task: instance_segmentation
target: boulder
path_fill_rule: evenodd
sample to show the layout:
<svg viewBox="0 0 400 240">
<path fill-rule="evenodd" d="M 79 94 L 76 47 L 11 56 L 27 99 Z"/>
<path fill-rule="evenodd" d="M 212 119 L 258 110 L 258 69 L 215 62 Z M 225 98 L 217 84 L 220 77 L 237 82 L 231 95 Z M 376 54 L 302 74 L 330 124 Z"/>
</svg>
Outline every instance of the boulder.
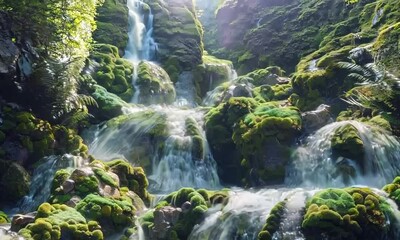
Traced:
<svg viewBox="0 0 400 240">
<path fill-rule="evenodd" d="M 322 104 L 315 110 L 302 113 L 303 127 L 306 132 L 307 133 L 311 133 L 316 130 L 322 127 L 331 122 L 332 122 L 332 119 L 330 113 L 330 106 L 323 104 Z"/>
</svg>

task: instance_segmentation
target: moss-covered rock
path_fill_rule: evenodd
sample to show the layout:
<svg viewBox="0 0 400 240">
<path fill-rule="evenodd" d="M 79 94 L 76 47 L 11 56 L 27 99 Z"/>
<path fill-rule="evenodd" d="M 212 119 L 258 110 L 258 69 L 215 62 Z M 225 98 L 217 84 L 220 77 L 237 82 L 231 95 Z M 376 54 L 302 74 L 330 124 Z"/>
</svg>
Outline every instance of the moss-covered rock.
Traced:
<svg viewBox="0 0 400 240">
<path fill-rule="evenodd" d="M 147 191 L 148 181 L 142 167 L 133 167 L 127 162 L 121 159 L 117 159 L 109 162 L 104 162 L 97 160 L 92 161 L 88 166 L 78 168 L 72 171 L 68 169 L 62 169 L 56 172 L 53 181 L 51 195 L 49 202 L 54 203 L 72 204 L 71 199 L 77 196 L 82 199 L 91 194 L 95 194 L 108 198 L 126 201 L 141 210 L 145 207 L 143 202 L 149 204 L 150 200 L 150 196 Z"/>
<path fill-rule="evenodd" d="M 225 60 L 219 59 L 215 57 L 210 55 L 205 51 L 202 58 L 203 63 L 199 65 L 193 70 L 194 77 L 194 81 L 196 84 L 198 98 L 203 98 L 207 92 L 213 90 L 219 85 L 230 80 L 235 77 L 236 73 L 234 71 L 232 62 Z"/>
<path fill-rule="evenodd" d="M 282 201 L 278 203 L 272 208 L 268 217 L 265 224 L 262 229 L 258 235 L 258 240 L 272 240 L 273 235 L 279 228 L 280 223 L 282 219 L 282 216 L 284 213 L 286 201 Z"/>
<path fill-rule="evenodd" d="M 222 104 L 210 110 L 206 117 L 206 132 L 213 155 L 218 165 L 219 174 L 223 181 L 232 182 L 239 184 L 256 185 L 262 185 L 266 183 L 278 182 L 282 182 L 285 174 L 284 170 L 286 164 L 290 157 L 290 147 L 296 137 L 300 132 L 302 123 L 299 111 L 293 107 L 281 107 L 278 102 L 260 103 L 251 98 L 232 98 L 227 102 Z"/>
<path fill-rule="evenodd" d="M 156 42 L 159 43 L 159 48 L 157 54 L 157 60 L 162 63 L 163 66 L 171 77 L 173 82 L 176 82 L 178 74 L 184 70 L 190 70 L 202 62 L 203 45 L 202 43 L 203 29 L 196 15 L 193 2 L 191 0 L 187 0 L 179 2 L 173 1 L 147 0 L 143 1 L 149 5 L 154 15 L 154 37 Z"/>
<path fill-rule="evenodd" d="M 10 161 L 6 161 L 0 160 L 0 201 L 4 202 L 5 201 L 14 202 L 19 200 L 23 197 L 29 193 L 30 176 L 26 170 L 22 166 L 17 163 Z"/>
<path fill-rule="evenodd" d="M 152 239 L 164 240 L 171 239 L 187 239 L 195 225 L 200 223 L 204 219 L 206 211 L 214 204 L 220 203 L 227 200 L 227 193 L 223 191 L 209 191 L 202 189 L 197 190 L 190 188 L 183 188 L 170 194 L 156 206 L 156 210 L 152 212 L 148 212 L 141 220 L 143 229 L 146 235 Z M 165 227 L 166 224 L 169 227 Z"/>
<path fill-rule="evenodd" d="M 139 93 L 138 98 L 138 102 L 146 105 L 153 104 L 159 104 L 163 103 L 170 104 L 175 100 L 176 95 L 174 86 L 170 79 L 169 75 L 164 69 L 153 63 L 149 62 L 142 61 L 138 66 L 138 74 L 137 79 L 135 85 L 138 89 L 137 90 Z"/>
<path fill-rule="evenodd" d="M 371 190 L 366 188 L 346 188 L 344 189 L 329 189 L 323 190 L 317 193 L 307 202 L 306 211 L 302 225 L 307 238 L 313 239 L 317 239 L 323 235 L 333 239 L 339 237 L 343 239 L 354 239 L 379 238 L 383 236 L 392 237 L 394 224 L 389 226 L 385 222 L 394 220 L 389 204 L 383 198 L 375 193 Z"/>
<path fill-rule="evenodd" d="M 397 204 L 398 205 L 400 205 L 400 177 L 396 177 L 393 181 L 393 182 L 385 186 L 384 186 L 383 190 L 389 194 L 389 197 L 393 199 Z"/>
<path fill-rule="evenodd" d="M 358 131 L 355 127 L 350 124 L 347 124 L 337 129 L 331 141 L 332 145 L 332 151 L 333 155 L 337 157 L 341 156 L 347 158 L 357 161 L 363 167 L 364 151 L 364 144 L 362 140 L 359 135 Z"/>
<path fill-rule="evenodd" d="M 92 68 L 90 73 L 94 80 L 100 85 L 106 88 L 108 92 L 113 93 L 117 95 L 122 99 L 126 101 L 130 101 L 133 97 L 134 91 L 132 84 L 132 80 L 134 68 L 132 63 L 127 60 L 120 57 L 117 47 L 107 44 L 97 44 L 93 46 L 93 49 L 89 58 L 89 62 L 90 68 Z"/>
<path fill-rule="evenodd" d="M 88 150 L 82 139 L 74 130 L 58 125 L 52 125 L 46 121 L 35 117 L 32 113 L 18 110 L 14 110 L 8 107 L 2 107 L 4 123 L 0 125 L 0 129 L 6 136 L 5 141 L 8 141 L 8 148 L 7 146 L 3 148 L 5 157 L 7 159 L 12 159 L 21 163 L 25 166 L 29 166 L 45 156 L 56 154 L 70 153 L 76 155 L 86 156 Z M 12 146 L 13 144 L 17 146 L 18 151 Z"/>
<path fill-rule="evenodd" d="M 30 223 L 24 228 L 19 231 L 20 235 L 27 239 L 39 240 L 76 239 L 85 239 L 100 240 L 104 239 L 103 233 L 98 223 L 94 221 L 87 221 L 76 209 L 63 205 L 51 205 L 48 203 L 44 203 L 39 206 L 37 214 L 34 223 Z"/>
<path fill-rule="evenodd" d="M 127 6 L 125 1 L 121 0 L 105 0 L 102 6 L 98 8 L 98 14 L 96 18 L 97 28 L 93 34 L 93 38 L 97 43 L 101 43 L 110 44 L 116 46 L 121 54 L 122 55 L 127 44 L 128 40 L 128 19 L 129 15 Z"/>
<path fill-rule="evenodd" d="M 1 211 L 0 212 L 0 224 L 3 224 L 10 223 L 10 218 L 9 220 L 8 215 Z"/>
<path fill-rule="evenodd" d="M 103 197 L 93 194 L 88 194 L 84 199 L 80 201 L 76 207 L 77 211 L 81 213 L 84 217 L 91 220 L 98 221 L 107 235 L 111 233 L 120 231 L 126 227 L 130 227 L 134 224 L 135 208 L 132 204 L 133 203 L 126 200 L 120 200 L 109 198 Z"/>
<path fill-rule="evenodd" d="M 94 88 L 94 92 L 92 94 L 93 98 L 97 101 L 98 107 L 91 110 L 91 111 L 96 118 L 96 119 L 101 120 L 108 120 L 118 116 L 122 115 L 124 107 L 128 107 L 128 104 L 119 97 L 116 95 L 109 92 L 103 87 L 98 85 L 94 85 L 93 88 Z"/>
</svg>

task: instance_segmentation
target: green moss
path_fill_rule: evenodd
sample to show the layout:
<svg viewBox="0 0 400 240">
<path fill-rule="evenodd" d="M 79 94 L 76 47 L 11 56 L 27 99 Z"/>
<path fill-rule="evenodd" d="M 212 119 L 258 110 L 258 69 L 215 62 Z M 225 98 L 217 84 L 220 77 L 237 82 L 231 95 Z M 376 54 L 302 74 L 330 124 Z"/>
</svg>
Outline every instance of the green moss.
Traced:
<svg viewBox="0 0 400 240">
<path fill-rule="evenodd" d="M 313 239 L 323 235 L 330 236 L 341 237 L 347 239 L 359 239 L 372 238 L 384 236 L 391 236 L 391 231 L 384 223 L 393 217 L 388 203 L 382 198 L 369 189 L 365 188 L 346 188 L 344 189 L 327 189 L 319 192 L 312 197 L 307 203 L 307 210 L 302 225 L 307 237 Z"/>
<path fill-rule="evenodd" d="M 91 75 L 96 82 L 100 85 L 106 88 L 108 91 L 117 95 L 126 101 L 130 101 L 134 94 L 134 90 L 131 83 L 133 75 L 133 65 L 128 61 L 120 57 L 118 52 L 118 48 L 112 45 L 104 44 L 95 44 L 90 56 L 90 61 L 93 61 L 90 64 L 94 66 L 94 72 L 91 73 Z"/>
<path fill-rule="evenodd" d="M 174 101 L 176 96 L 175 89 L 166 71 L 160 67 L 152 63 L 141 61 L 138 67 L 138 78 L 135 84 L 140 88 L 139 102 L 144 104 L 171 103 Z"/>
<path fill-rule="evenodd" d="M 197 190 L 190 188 L 183 188 L 166 196 L 165 199 L 157 204 L 156 209 L 161 209 L 166 206 L 171 206 L 175 208 L 180 208 L 185 202 L 190 202 L 190 208 L 180 214 L 177 222 L 171 225 L 169 230 L 167 239 L 187 239 L 195 225 L 200 223 L 204 219 L 207 209 L 213 204 L 222 203 L 227 197 L 227 192 L 221 191 L 209 191 L 202 189 Z M 147 234 L 151 231 L 156 229 L 154 221 L 154 212 L 150 211 L 144 215 L 141 219 L 142 226 Z M 221 201 L 217 200 L 218 197 Z"/>
<path fill-rule="evenodd" d="M 400 177 L 396 177 L 393 181 L 393 182 L 385 186 L 384 186 L 383 190 L 389 194 L 389 197 L 393 199 L 397 204 L 398 205 L 400 205 Z"/>
<path fill-rule="evenodd" d="M 122 52 L 125 48 L 127 44 L 128 40 L 128 9 L 126 5 L 121 1 L 105 0 L 101 7 L 98 8 L 98 14 L 96 18 L 97 29 L 93 32 L 93 37 L 96 42 L 101 43 L 111 44 L 115 46 Z"/>
<path fill-rule="evenodd" d="M 78 212 L 76 210 L 65 205 L 52 205 L 45 203 L 38 208 L 38 214 L 35 219 L 35 222 L 29 224 L 24 228 L 19 231 L 20 235 L 27 239 L 41 240 L 44 239 L 54 240 L 67 238 L 74 239 L 91 239 L 100 240 L 104 239 L 103 234 L 98 223 L 93 221 L 89 222 Z"/>
<path fill-rule="evenodd" d="M 23 196 L 27 195 L 29 191 L 30 177 L 28 173 L 22 166 L 18 164 L 13 162 L 0 160 L 0 200 L 7 201 L 16 201 L 20 200 Z"/>
<path fill-rule="evenodd" d="M 0 211 L 0 224 L 3 224 L 10 223 L 10 219 L 8 218 L 7 214 L 3 213 L 5 212 Z"/>
<path fill-rule="evenodd" d="M 134 222 L 135 209 L 131 202 L 102 197 L 94 194 L 88 194 L 83 200 L 79 202 L 76 208 L 81 214 L 87 218 L 92 220 L 99 221 L 101 225 L 107 222 L 111 222 L 116 229 L 111 229 L 109 230 L 117 231 L 122 229 L 126 227 L 132 226 Z"/>
<path fill-rule="evenodd" d="M 363 167 L 364 151 L 364 147 L 362 139 L 360 137 L 356 128 L 350 124 L 341 127 L 337 129 L 331 141 L 332 147 L 332 151 L 334 156 L 340 156 L 354 160 L 358 162 Z"/>
<path fill-rule="evenodd" d="M 279 228 L 280 223 L 282 218 L 282 216 L 284 213 L 286 201 L 282 201 L 278 203 L 272 208 L 268 217 L 265 224 L 262 229 L 258 235 L 258 240 L 272 240 L 272 236 Z"/>
</svg>

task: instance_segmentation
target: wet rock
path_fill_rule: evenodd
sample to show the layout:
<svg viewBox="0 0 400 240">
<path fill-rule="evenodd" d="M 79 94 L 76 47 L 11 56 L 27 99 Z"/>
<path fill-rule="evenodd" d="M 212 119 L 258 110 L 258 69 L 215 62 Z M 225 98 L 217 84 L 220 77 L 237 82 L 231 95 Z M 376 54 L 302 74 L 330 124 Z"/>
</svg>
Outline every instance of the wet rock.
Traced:
<svg viewBox="0 0 400 240">
<path fill-rule="evenodd" d="M 183 213 L 185 213 L 189 211 L 191 209 L 192 205 L 189 201 L 186 201 L 186 202 L 182 204 L 181 208 Z"/>
<path fill-rule="evenodd" d="M 66 194 L 70 192 L 74 189 L 75 185 L 75 184 L 74 180 L 70 179 L 69 179 L 65 181 L 62 185 L 63 192 Z"/>
<path fill-rule="evenodd" d="M 16 163 L 9 161 L 0 161 L 0 200 L 11 201 L 16 201 L 26 195 L 29 191 L 29 185 L 30 177 L 26 170 L 20 165 Z"/>
<path fill-rule="evenodd" d="M 72 207 L 74 208 L 81 200 L 82 199 L 78 196 L 73 196 L 70 200 L 65 203 L 67 206 Z"/>
<path fill-rule="evenodd" d="M 36 220 L 35 219 L 37 212 L 30 212 L 32 213 L 22 214 L 17 214 L 12 218 L 11 231 L 17 232 L 18 231 L 23 228 L 30 223 L 32 223 Z"/>
<path fill-rule="evenodd" d="M 166 236 L 171 227 L 172 226 L 178 221 L 179 217 L 182 212 L 182 208 L 175 208 L 170 206 L 166 206 L 159 209 L 155 210 L 154 215 L 154 228 L 151 230 L 150 235 L 151 239 L 165 239 Z"/>
<path fill-rule="evenodd" d="M 71 174 L 70 179 L 71 179 L 75 181 L 81 178 L 88 177 L 94 175 L 94 174 L 93 170 L 89 167 L 83 167 L 85 168 L 81 168 L 74 170 L 75 171 Z"/>
<path fill-rule="evenodd" d="M 374 60 L 373 56 L 372 56 L 371 52 L 368 51 L 368 49 L 362 47 L 358 47 L 353 49 L 348 53 L 350 54 L 349 58 L 355 61 L 357 64 L 362 65 L 373 62 Z"/>
<path fill-rule="evenodd" d="M 232 97 L 252 97 L 252 93 L 251 88 L 244 84 L 240 84 L 240 85 L 235 86 L 233 90 L 232 91 Z"/>
<path fill-rule="evenodd" d="M 310 133 L 324 126 L 332 121 L 332 119 L 330 113 L 330 106 L 323 104 L 322 104 L 315 110 L 302 113 L 303 126 L 306 132 L 306 133 Z"/>
<path fill-rule="evenodd" d="M 110 186 L 109 185 L 105 185 L 102 187 L 100 187 L 100 195 L 101 195 L 105 197 L 118 198 L 120 197 L 120 193 L 118 189 Z"/>
</svg>

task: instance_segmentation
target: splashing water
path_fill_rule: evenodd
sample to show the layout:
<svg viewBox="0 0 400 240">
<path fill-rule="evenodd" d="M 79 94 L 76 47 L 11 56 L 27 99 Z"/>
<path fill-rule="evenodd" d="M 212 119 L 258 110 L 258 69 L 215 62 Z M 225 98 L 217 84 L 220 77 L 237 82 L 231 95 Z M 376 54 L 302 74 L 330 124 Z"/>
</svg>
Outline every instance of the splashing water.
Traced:
<svg viewBox="0 0 400 240">
<path fill-rule="evenodd" d="M 287 173 L 286 183 L 290 185 L 297 185 L 300 183 L 306 186 L 335 187 L 342 187 L 352 185 L 365 185 L 377 187 L 381 187 L 395 178 L 400 171 L 400 144 L 395 137 L 391 136 L 381 129 L 375 128 L 356 121 L 344 121 L 329 124 L 322 128 L 312 135 L 307 138 L 304 144 L 297 149 L 294 155 L 294 160 Z M 350 125 L 354 127 L 363 143 L 364 154 L 362 164 L 362 166 L 354 160 L 341 157 L 334 159 L 331 148 L 332 144 L 332 139 L 338 129 L 347 125 Z M 341 169 L 350 169 L 351 174 L 341 173 Z"/>
<path fill-rule="evenodd" d="M 298 192 L 304 193 L 304 190 L 298 189 L 266 189 L 255 192 L 242 190 L 234 190 L 230 192 L 228 204 L 220 210 L 220 205 L 210 209 L 208 215 L 203 222 L 195 227 L 189 237 L 190 240 L 198 240 L 207 239 L 220 240 L 235 239 L 248 240 L 257 239 L 257 236 L 265 222 L 268 215 L 272 208 L 279 202 Z M 304 201 L 297 204 L 298 206 L 303 207 L 305 203 Z"/>
<path fill-rule="evenodd" d="M 50 196 L 52 180 L 57 170 L 67 168 L 77 168 L 83 165 L 85 162 L 83 158 L 67 154 L 66 155 L 60 156 L 52 155 L 43 159 L 43 163 L 36 168 L 33 175 L 30 185 L 29 194 L 22 199 L 17 205 L 17 209 L 16 209 L 18 213 L 24 212 L 24 213 L 36 210 L 37 207 L 42 203 L 47 201 Z"/>
<path fill-rule="evenodd" d="M 145 17 L 144 11 L 146 4 L 139 0 L 128 0 L 127 4 L 129 11 L 129 15 L 128 22 L 129 20 L 128 43 L 126 47 L 124 58 L 132 62 L 133 66 L 132 84 L 135 89 L 134 97 L 133 95 L 131 102 L 134 103 L 138 103 L 140 94 L 140 88 L 137 83 L 138 77 L 138 66 L 140 61 L 145 60 L 151 60 L 155 58 L 158 48 L 157 44 L 152 36 L 153 30 L 153 23 L 154 17 L 150 8 L 147 17 L 147 22 L 145 23 L 146 15 Z"/>
<path fill-rule="evenodd" d="M 122 117 L 128 120 L 116 127 L 111 127 L 112 123 L 104 125 L 96 130 L 95 137 L 89 146 L 89 153 L 99 159 L 108 160 L 116 158 L 124 158 L 134 165 L 139 165 L 143 167 L 143 160 L 139 157 L 148 156 L 151 162 L 151 173 L 148 178 L 153 181 L 149 188 L 154 192 L 168 192 L 177 190 L 182 187 L 201 187 L 213 189 L 219 187 L 219 181 L 216 169 L 216 165 L 204 136 L 203 124 L 204 112 L 194 109 L 181 109 L 174 107 L 150 106 L 152 107 L 133 107 L 129 110 L 131 114 Z M 192 155 L 194 150 L 193 136 L 188 136 L 186 128 L 186 119 L 192 118 L 197 124 L 203 136 L 204 155 L 199 159 Z M 165 122 L 166 126 L 167 135 L 165 139 L 161 139 L 157 142 L 153 142 L 147 135 L 161 122 Z M 137 117 L 147 111 L 153 111 L 153 113 L 147 117 Z"/>
<path fill-rule="evenodd" d="M 196 107 L 196 89 L 193 74 L 192 72 L 185 71 L 187 72 L 182 72 L 179 76 L 178 80 L 175 85 L 177 96 L 174 105 L 180 107 Z"/>
</svg>

